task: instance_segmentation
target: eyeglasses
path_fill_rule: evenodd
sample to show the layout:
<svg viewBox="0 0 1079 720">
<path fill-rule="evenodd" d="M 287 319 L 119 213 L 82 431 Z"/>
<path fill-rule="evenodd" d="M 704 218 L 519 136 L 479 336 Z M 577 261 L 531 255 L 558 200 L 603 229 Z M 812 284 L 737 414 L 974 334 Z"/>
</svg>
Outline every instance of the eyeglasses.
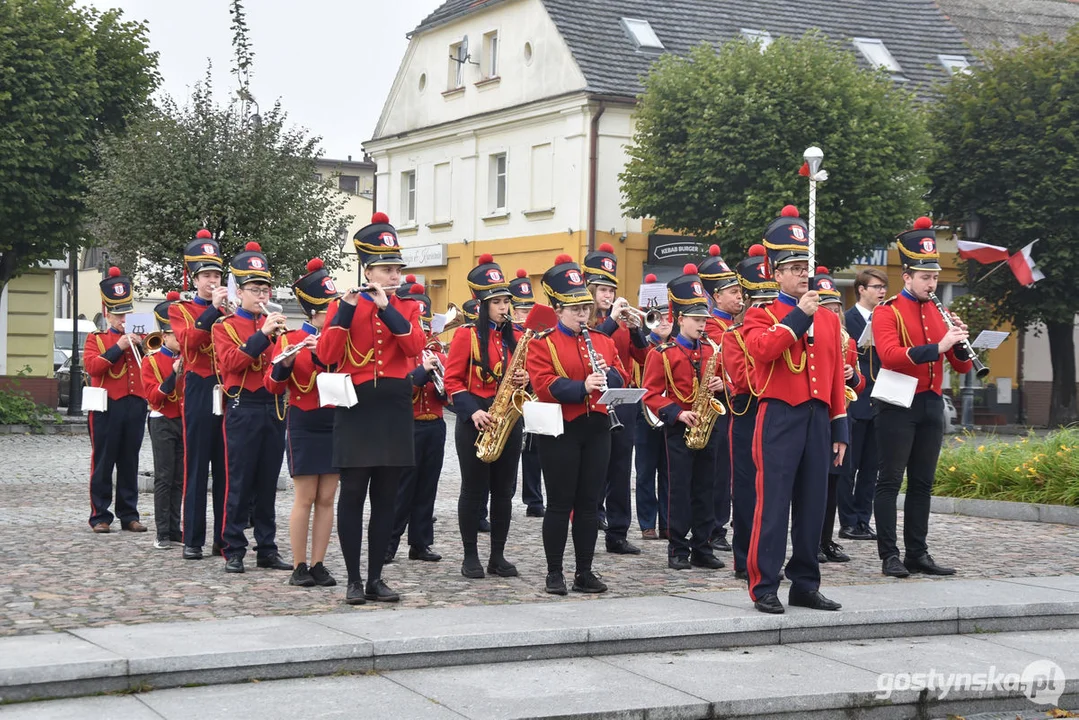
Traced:
<svg viewBox="0 0 1079 720">
<path fill-rule="evenodd" d="M 809 269 L 807 265 L 784 265 L 777 268 L 777 271 L 784 270 L 796 275 L 809 275 Z"/>
<path fill-rule="evenodd" d="M 867 289 L 879 291 L 888 289 L 886 285 L 878 284 L 869 285 L 865 286 Z"/>
<path fill-rule="evenodd" d="M 253 295 L 258 296 L 269 296 L 271 292 L 271 288 L 263 286 L 247 286 L 243 288 L 243 290 Z"/>
</svg>

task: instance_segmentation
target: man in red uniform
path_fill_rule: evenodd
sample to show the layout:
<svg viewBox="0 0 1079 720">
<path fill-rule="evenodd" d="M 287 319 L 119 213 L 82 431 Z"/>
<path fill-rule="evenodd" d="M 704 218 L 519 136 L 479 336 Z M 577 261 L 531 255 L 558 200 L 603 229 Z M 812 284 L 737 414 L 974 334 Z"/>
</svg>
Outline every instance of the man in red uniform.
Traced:
<svg viewBox="0 0 1079 720">
<path fill-rule="evenodd" d="M 151 412 L 148 423 L 154 459 L 154 496 L 156 533 L 155 548 L 166 549 L 173 543 L 182 543 L 181 509 L 183 474 L 183 425 L 181 414 L 183 392 L 182 359 L 178 342 L 169 322 L 169 311 L 172 304 L 180 300 L 179 292 L 173 291 L 167 294 L 165 301 L 155 306 L 154 313 L 162 339 L 162 345 L 158 351 L 145 357 L 142 366 L 142 378 L 146 397 Z"/>
<path fill-rule="evenodd" d="M 170 324 L 178 339 L 184 363 L 184 389 L 182 410 L 185 472 L 183 483 L 183 558 L 188 561 L 202 559 L 206 532 L 206 498 L 210 467 L 213 471 L 213 554 L 220 554 L 225 480 L 224 446 L 221 417 L 213 412 L 213 394 L 218 382 L 211 335 L 213 324 L 224 314 L 228 292 L 222 281 L 222 262 L 219 247 L 208 230 L 202 229 L 184 251 L 185 277 L 190 277 L 195 289 L 195 296 L 189 301 L 174 303 L 169 310 Z"/>
<path fill-rule="evenodd" d="M 875 308 L 872 321 L 873 340 L 883 368 L 917 378 L 917 388 L 910 408 L 878 401 L 876 421 L 877 442 L 881 458 L 874 512 L 877 525 L 877 543 L 884 576 L 907 577 L 911 571 L 935 575 L 952 575 L 956 570 L 938 565 L 928 553 L 927 540 L 931 493 L 943 435 L 943 403 L 941 392 L 945 355 L 954 370 L 962 375 L 972 369 L 971 359 L 962 343 L 967 337 L 966 325 L 952 315 L 953 327 L 949 328 L 931 298 L 937 287 L 940 265 L 931 219 L 923 217 L 915 221 L 914 228 L 897 236 L 897 245 L 903 264 L 904 290 Z M 908 480 L 904 510 L 904 560 L 899 560 L 896 524 L 896 499 L 905 471 Z"/>
<path fill-rule="evenodd" d="M 840 605 L 819 593 L 820 576 L 817 556 L 824 513 L 829 466 L 841 464 L 848 441 L 844 393 L 843 355 L 838 318 L 830 312 L 818 313 L 819 295 L 809 289 L 808 242 L 806 226 L 793 206 L 787 206 L 765 231 L 764 242 L 780 291 L 776 301 L 747 310 L 743 331 L 749 354 L 755 362 L 753 380 L 760 397 L 753 449 L 757 473 L 754 519 L 747 559 L 750 595 L 759 612 L 783 613 L 785 608 L 777 596 L 785 553 L 789 516 L 792 554 L 784 573 L 792 584 L 788 600 L 793 605 L 824 610 L 838 610 Z"/>
<path fill-rule="evenodd" d="M 264 303 L 270 300 L 271 289 L 268 263 L 257 242 L 247 242 L 244 251 L 233 257 L 229 267 L 239 286 L 240 308 L 213 326 L 213 343 L 226 400 L 224 429 L 227 465 L 222 553 L 227 574 L 245 572 L 243 561 L 248 543 L 245 533 L 252 502 L 254 533 L 257 544 L 257 567 L 293 571 L 293 566 L 280 557 L 276 543 L 276 487 L 284 452 L 284 408 L 278 406 L 279 397 L 271 393 L 265 386 L 271 363 L 274 336 L 285 331 L 285 316 L 277 312 L 264 314 Z"/>
<path fill-rule="evenodd" d="M 92 386 L 106 389 L 108 397 L 106 412 L 89 412 L 89 428 L 92 446 L 90 488 L 91 510 L 89 524 L 95 533 L 108 533 L 114 516 L 110 510 L 114 467 L 116 471 L 116 509 L 123 530 L 144 533 L 147 529 L 140 521 L 137 508 L 138 494 L 138 460 L 145 429 L 146 408 L 141 375 L 135 348 L 141 341 L 138 336 L 124 332 L 125 315 L 133 311 L 131 281 L 116 267 L 112 267 L 100 285 L 103 309 L 109 328 L 104 332 L 95 332 L 87 338 L 83 355 L 85 366 Z"/>
</svg>

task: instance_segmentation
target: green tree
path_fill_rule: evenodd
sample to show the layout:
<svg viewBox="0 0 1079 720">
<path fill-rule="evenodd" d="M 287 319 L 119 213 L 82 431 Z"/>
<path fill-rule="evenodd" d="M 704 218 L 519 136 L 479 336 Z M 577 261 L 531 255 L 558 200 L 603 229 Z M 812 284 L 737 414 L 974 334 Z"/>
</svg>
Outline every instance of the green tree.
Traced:
<svg viewBox="0 0 1079 720">
<path fill-rule="evenodd" d="M 627 167 L 620 177 L 625 199 L 624 209 L 639 217 L 652 216 L 660 227 L 718 241 L 725 246 L 725 255 L 735 257 L 759 237 L 784 204 L 795 203 L 807 217 L 808 182 L 797 174 L 805 148 L 816 145 L 823 149 L 830 180 L 818 185 L 816 229 L 818 261 L 833 267 L 844 267 L 871 248 L 891 241 L 922 209 L 926 182 L 924 171 L 930 140 L 919 103 L 884 74 L 860 70 L 852 54 L 836 49 L 816 33 L 800 39 L 779 38 L 762 52 L 757 44 L 738 40 L 717 49 L 705 43 L 692 49 L 687 57 L 664 55 L 653 65 L 637 108 L 636 131 Z"/>
<path fill-rule="evenodd" d="M 103 144 L 101 172 L 93 179 L 88 203 L 93 213 L 93 239 L 109 248 L 115 262 L 137 274 L 141 289 L 166 291 L 180 287 L 183 248 L 199 228 L 208 227 L 219 239 L 226 258 L 242 250 L 248 241 L 259 242 L 275 276 L 284 285 L 303 274 L 308 259 L 319 255 L 329 270 L 341 266 L 341 232 L 353 219 L 343 211 L 348 200 L 326 183 L 312 181 L 319 155 L 318 138 L 287 124 L 287 115 L 278 102 L 260 114 L 249 87 L 253 56 L 240 2 L 232 2 L 235 60 L 233 71 L 240 85 L 234 97 L 225 105 L 215 102 L 209 70 L 183 107 L 166 97 L 153 112 L 133 123 L 126 135 Z"/>
<path fill-rule="evenodd" d="M 157 54 L 149 51 L 145 25 L 122 21 L 120 10 L 99 11 L 74 5 L 73 0 L 3 0 L 0 4 L 0 293 L 10 280 L 46 259 L 66 256 L 68 250 L 81 245 L 87 172 L 96 166 L 95 144 L 106 134 L 119 134 L 125 129 L 131 117 L 146 107 L 148 95 L 158 86 Z"/>
<path fill-rule="evenodd" d="M 977 294 L 992 301 L 995 316 L 1022 329 L 1035 322 L 1046 324 L 1053 372 L 1050 424 L 1061 424 L 1077 420 L 1074 327 L 1079 301 L 1075 288 L 1079 264 L 1079 27 L 1073 27 L 1064 41 L 1054 43 L 1044 38 L 1029 39 L 1016 49 L 988 51 L 970 74 L 956 77 L 945 89 L 931 121 L 939 146 L 930 169 L 933 186 L 930 198 L 936 212 L 959 223 L 974 211 L 984 220 L 980 240 L 1016 251 L 1038 238 L 1032 254 L 1047 276 L 1031 288 L 1021 287 L 1006 268 L 988 275 L 988 268 L 972 264 L 970 270 Z"/>
</svg>

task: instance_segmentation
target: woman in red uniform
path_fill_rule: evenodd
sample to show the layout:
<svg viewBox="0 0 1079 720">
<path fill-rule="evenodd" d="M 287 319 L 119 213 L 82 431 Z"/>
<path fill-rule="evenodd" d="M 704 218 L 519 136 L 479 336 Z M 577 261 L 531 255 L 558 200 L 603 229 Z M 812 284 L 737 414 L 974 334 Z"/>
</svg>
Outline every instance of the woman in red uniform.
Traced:
<svg viewBox="0 0 1079 720">
<path fill-rule="evenodd" d="M 461 573 L 467 578 L 484 578 L 484 569 L 479 560 L 477 538 L 482 506 L 489 491 L 490 495 L 491 548 L 486 572 L 505 577 L 517 576 L 517 568 L 503 556 L 509 529 L 516 472 L 521 450 L 522 430 L 520 420 L 510 432 L 501 455 L 489 464 L 477 458 L 475 445 L 480 433 L 492 424 L 489 410 L 506 370 L 510 368 L 519 337 L 512 324 L 511 296 L 506 279 L 491 255 L 483 254 L 478 259 L 478 264 L 468 275 L 469 286 L 479 306 L 475 325 L 459 327 L 452 340 L 446 371 L 445 388 L 452 401 L 456 413 L 455 443 L 462 475 L 458 509 L 458 518 L 464 553 Z M 522 369 L 510 380 L 516 388 L 527 385 L 527 373 Z"/>
<path fill-rule="evenodd" d="M 323 564 L 333 523 L 333 508 L 339 476 L 332 463 L 334 409 L 321 406 L 316 381 L 321 369 L 313 352 L 326 320 L 326 309 L 337 296 L 337 291 L 321 260 L 316 257 L 307 264 L 307 274 L 292 284 L 293 291 L 307 319 L 299 329 L 290 331 L 280 337 L 274 352 L 274 361 L 265 386 L 274 394 L 281 395 L 288 391 L 288 408 L 286 420 L 286 457 L 295 488 L 295 494 L 289 525 L 294 570 L 288 584 L 303 587 L 336 585 L 336 581 Z M 309 528 L 311 539 L 310 567 L 307 552 Z M 277 358 L 287 352 L 295 353 L 281 359 Z"/>
<path fill-rule="evenodd" d="M 367 286 L 351 290 L 328 308 L 329 324 L 320 335 L 316 349 L 319 360 L 335 372 L 350 375 L 358 402 L 351 407 L 337 407 L 334 417 L 332 467 L 339 468 L 341 489 L 338 504 L 338 532 L 348 576 L 347 604 L 362 604 L 367 600 L 394 602 L 400 598 L 380 577 L 393 526 L 395 497 L 403 471 L 414 464 L 412 384 L 408 376 L 415 366 L 410 359 L 421 353 L 425 343 L 417 303 L 399 298 L 392 292 L 399 284 L 404 264 L 395 230 L 384 213 L 374 213 L 371 224 L 358 231 L 353 238 Z M 360 576 L 364 505 L 369 488 L 372 501 L 368 533 L 368 571 L 365 585 Z"/>
<path fill-rule="evenodd" d="M 587 288 L 581 268 L 569 255 L 560 255 L 543 277 L 542 285 L 558 318 L 558 326 L 539 335 L 531 342 L 527 364 L 536 394 L 540 401 L 561 404 L 565 432 L 560 436 L 539 436 L 540 456 L 547 496 L 547 508 L 543 520 L 543 541 L 548 569 L 545 591 L 552 594 L 565 595 L 567 591 L 563 570 L 563 560 L 571 511 L 573 515 L 573 538 L 576 564 L 572 590 L 587 593 L 601 593 L 608 589 L 593 573 L 592 565 L 598 532 L 597 507 L 606 477 L 611 449 L 611 431 L 607 406 L 597 403 L 604 389 L 624 387 L 628 379 L 613 340 L 600 332 L 587 332 L 587 324 L 594 310 L 594 301 Z M 597 355 L 595 366 L 590 349 Z"/>
</svg>

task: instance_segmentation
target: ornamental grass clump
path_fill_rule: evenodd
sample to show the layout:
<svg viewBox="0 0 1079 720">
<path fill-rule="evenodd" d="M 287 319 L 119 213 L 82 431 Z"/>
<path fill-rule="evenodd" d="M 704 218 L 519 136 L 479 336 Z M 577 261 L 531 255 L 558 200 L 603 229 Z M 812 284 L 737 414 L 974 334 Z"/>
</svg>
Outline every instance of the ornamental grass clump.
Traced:
<svg viewBox="0 0 1079 720">
<path fill-rule="evenodd" d="M 1060 429 L 1042 438 L 1032 434 L 1013 441 L 978 441 L 972 435 L 958 436 L 945 441 L 937 468 L 933 494 L 940 496 L 1079 506 L 1079 429 Z"/>
</svg>

